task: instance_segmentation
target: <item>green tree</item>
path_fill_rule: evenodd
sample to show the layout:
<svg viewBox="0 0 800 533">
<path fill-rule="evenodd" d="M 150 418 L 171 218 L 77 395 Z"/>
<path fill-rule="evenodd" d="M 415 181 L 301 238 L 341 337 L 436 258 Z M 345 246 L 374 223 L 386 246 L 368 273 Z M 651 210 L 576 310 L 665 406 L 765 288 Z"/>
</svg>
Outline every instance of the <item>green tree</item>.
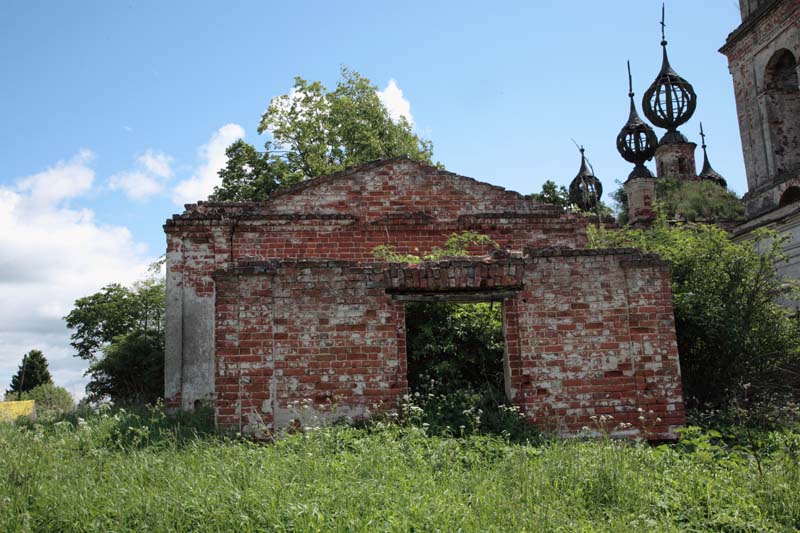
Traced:
<svg viewBox="0 0 800 533">
<path fill-rule="evenodd" d="M 255 147 L 240 139 L 231 144 L 226 150 L 227 161 L 225 167 L 218 172 L 222 180 L 221 185 L 216 187 L 212 199 L 220 201 L 244 201 L 262 199 L 267 197 L 282 184 L 290 182 L 288 165 L 278 154 L 258 152 Z"/>
<path fill-rule="evenodd" d="M 75 406 L 74 400 L 71 394 L 65 388 L 57 386 L 52 383 L 44 383 L 20 395 L 20 400 L 34 400 L 36 403 L 36 410 L 39 417 L 68 412 L 73 410 Z M 5 398 L 8 400 L 16 400 L 18 397 L 10 394 Z"/>
<path fill-rule="evenodd" d="M 430 163 L 432 155 L 432 143 L 414 134 L 411 126 L 404 117 L 394 122 L 377 95 L 377 87 L 358 73 L 343 67 L 335 90 L 329 90 L 319 81 L 309 82 L 297 76 L 291 93 L 273 98 L 261 119 L 258 132 L 271 134 L 271 139 L 265 143 L 265 152 L 261 153 L 244 141 L 237 141 L 227 149 L 228 162 L 220 172 L 222 183 L 213 191 L 212 200 L 262 200 L 278 187 L 340 170 L 348 166 L 361 164 L 378 159 L 402 156 Z"/>
<path fill-rule="evenodd" d="M 616 217 L 617 222 L 621 225 L 626 225 L 629 221 L 629 211 L 627 194 L 625 192 L 624 187 L 618 180 L 617 182 L 618 188 L 609 195 L 614 203 L 617 216 Z"/>
<path fill-rule="evenodd" d="M 67 327 L 73 330 L 71 337 L 71 346 L 76 349 L 78 357 L 91 361 L 95 361 L 102 348 L 112 342 L 115 338 L 134 330 L 153 331 L 163 331 L 165 289 L 163 281 L 147 280 L 136 284 L 133 288 L 128 288 L 115 283 L 102 288 L 99 292 L 76 300 L 73 310 L 65 317 Z"/>
<path fill-rule="evenodd" d="M 436 303 L 409 303 L 406 307 L 406 322 L 408 349 L 409 387 L 413 390 L 418 390 L 433 377 L 438 383 L 437 392 L 451 392 L 461 388 L 488 389 L 500 400 L 503 396 L 503 371 L 502 366 L 504 346 L 501 305 L 494 303 L 464 304 Z"/>
<path fill-rule="evenodd" d="M 540 193 L 535 193 L 531 194 L 532 198 L 537 201 L 567 208 L 570 204 L 568 190 L 563 186 L 557 186 L 556 183 L 551 180 L 547 180 L 542 185 Z"/>
<path fill-rule="evenodd" d="M 91 379 L 86 388 L 90 399 L 96 401 L 106 397 L 120 404 L 145 403 L 153 401 L 163 394 L 165 284 L 163 279 L 149 279 L 135 283 L 130 289 L 116 284 L 105 287 L 95 294 L 76 300 L 75 307 L 65 318 L 68 326 L 74 330 L 71 344 L 77 351 L 77 356 L 92 362 L 87 372 Z"/>
<path fill-rule="evenodd" d="M 783 241 L 771 233 L 762 233 L 756 242 L 734 243 L 725 231 L 714 225 L 670 225 L 662 214 L 648 230 L 615 230 L 591 229 L 590 245 L 596 247 L 631 246 L 658 254 L 672 263 L 672 287 L 677 337 L 686 397 L 690 405 L 718 405 L 734 396 L 741 385 L 750 383 L 752 392 L 772 393 L 781 386 L 798 390 L 800 363 L 800 328 L 797 318 L 775 301 L 795 298 L 795 286 L 777 275 L 775 264 L 785 259 L 781 252 Z"/>
<path fill-rule="evenodd" d="M 131 405 L 152 403 L 163 396 L 164 368 L 164 332 L 140 330 L 136 329 L 117 337 L 103 349 L 103 356 L 91 364 L 87 372 L 91 378 L 86 389 L 91 402 L 109 398 L 117 405 Z"/>
<path fill-rule="evenodd" d="M 540 202 L 565 208 L 571 208 L 577 210 L 577 206 L 574 206 L 569 198 L 569 191 L 563 186 L 559 186 L 551 180 L 547 180 L 542 185 L 541 191 L 530 195 L 533 200 Z M 610 216 L 613 212 L 608 206 L 599 200 L 597 210 L 593 210 L 593 214 L 599 214 L 602 216 Z"/>
<path fill-rule="evenodd" d="M 27 392 L 43 384 L 53 383 L 48 367 L 48 363 L 43 353 L 39 350 L 32 350 L 25 354 L 17 372 L 12 378 L 7 394 L 17 394 Z"/>
</svg>

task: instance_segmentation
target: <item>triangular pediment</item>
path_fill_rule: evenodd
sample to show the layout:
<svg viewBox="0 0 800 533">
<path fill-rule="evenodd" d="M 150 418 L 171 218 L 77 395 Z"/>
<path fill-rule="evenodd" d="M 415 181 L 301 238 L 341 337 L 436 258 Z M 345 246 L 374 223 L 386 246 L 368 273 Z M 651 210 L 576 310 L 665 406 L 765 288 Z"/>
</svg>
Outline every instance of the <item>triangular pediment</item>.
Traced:
<svg viewBox="0 0 800 533">
<path fill-rule="evenodd" d="M 314 213 L 318 214 L 349 213 L 368 219 L 373 219 L 405 213 L 426 213 L 437 219 L 448 219 L 470 214 L 503 212 L 523 214 L 541 212 L 552 212 L 552 207 L 537 202 L 516 192 L 440 169 L 432 165 L 403 158 L 372 162 L 329 175 L 313 179 L 277 191 L 262 205 L 267 213 Z"/>
</svg>

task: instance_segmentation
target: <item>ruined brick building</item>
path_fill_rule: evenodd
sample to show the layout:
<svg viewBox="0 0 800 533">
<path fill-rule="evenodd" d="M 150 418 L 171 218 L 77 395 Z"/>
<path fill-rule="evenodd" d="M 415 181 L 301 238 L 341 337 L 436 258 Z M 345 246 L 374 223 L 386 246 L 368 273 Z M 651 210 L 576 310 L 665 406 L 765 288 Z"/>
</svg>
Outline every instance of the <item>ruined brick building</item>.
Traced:
<svg viewBox="0 0 800 533">
<path fill-rule="evenodd" d="M 246 430 L 286 427 L 296 415 L 291 404 L 302 399 L 321 407 L 336 398 L 333 416 L 366 416 L 369 412 L 394 410 L 408 389 L 404 303 L 435 298 L 457 302 L 502 301 L 505 344 L 504 366 L 506 395 L 534 424 L 566 434 L 576 433 L 596 415 L 612 414 L 618 422 L 637 422 L 637 407 L 653 411 L 660 419 L 651 436 L 667 438 L 685 421 L 668 266 L 658 258 L 623 249 L 586 249 L 588 218 L 538 203 L 519 194 L 414 161 L 397 159 L 375 162 L 284 188 L 262 203 L 197 203 L 167 222 L 167 307 L 166 396 L 170 404 L 188 409 L 206 401 L 214 407 L 218 425 Z M 413 265 L 378 262 L 372 252 L 377 245 L 393 245 L 399 253 L 420 253 L 442 245 L 448 236 L 467 229 L 488 235 L 500 244 L 501 250 L 474 250 L 484 255 Z"/>
<path fill-rule="evenodd" d="M 595 415 L 613 414 L 616 420 L 636 422 L 637 408 L 652 409 L 662 420 L 654 429 L 654 437 L 668 437 L 685 421 L 667 264 L 631 250 L 588 250 L 586 234 L 588 219 L 537 203 L 530 198 L 420 163 L 401 159 L 375 162 L 281 190 L 262 203 L 197 203 L 167 222 L 167 308 L 166 397 L 171 405 L 190 410 L 202 402 L 213 405 L 218 425 L 246 430 L 287 427 L 296 413 L 291 406 L 299 400 L 322 406 L 337 398 L 333 416 L 366 416 L 369 412 L 394 410 L 408 389 L 404 305 L 408 301 L 502 302 L 505 343 L 504 367 L 506 395 L 534 423 L 565 434 L 575 433 Z M 731 34 L 721 51 L 728 56 L 734 81 L 749 188 L 745 201 L 749 220 L 734 231 L 746 239 L 755 228 L 766 226 L 800 237 L 800 90 L 798 86 L 800 0 L 740 0 L 743 24 Z M 656 179 L 665 177 L 726 183 L 710 166 L 704 142 L 704 169 L 696 172 L 695 145 L 676 129 L 696 111 L 694 87 L 672 70 L 663 38 L 662 70 L 644 94 L 642 105 L 646 119 L 667 132 L 659 139 L 637 112 L 631 83 L 631 115 L 617 138 L 618 151 L 635 166 L 625 185 L 632 223 L 646 223 L 652 216 Z M 502 250 L 473 250 L 480 255 L 417 265 L 382 263 L 372 256 L 376 245 L 393 245 L 399 253 L 417 254 L 442 245 L 448 236 L 466 229 L 489 235 L 502 246 Z M 586 209 L 601 195 L 602 187 L 583 162 L 570 190 L 572 202 Z M 800 245 L 787 246 L 792 260 L 782 273 L 800 279 Z M 655 157 L 655 176 L 644 164 Z"/>
<path fill-rule="evenodd" d="M 280 190 L 264 203 L 198 203 L 166 223 L 168 272 L 166 395 L 170 404 L 191 410 L 199 401 L 213 404 L 219 425 L 243 429 L 286 427 L 293 418 L 292 403 L 303 399 L 319 406 L 339 397 L 334 415 L 365 416 L 371 411 L 393 411 L 408 389 L 404 305 L 408 301 L 503 302 L 505 394 L 533 422 L 568 435 L 588 424 L 592 415 L 613 414 L 617 421 L 635 421 L 637 408 L 651 409 L 662 419 L 653 436 L 670 437 L 684 418 L 667 264 L 631 250 L 588 250 L 586 234 L 587 218 L 534 202 L 530 198 L 420 163 L 401 159 L 376 162 Z M 800 0 L 740 0 L 742 22 L 720 50 L 728 57 L 735 91 L 749 191 L 744 198 L 748 221 L 733 229 L 734 239 L 750 239 L 757 228 L 768 227 L 793 237 L 784 248 L 790 262 L 778 266 L 782 276 L 800 278 Z M 629 119 L 617 137 L 618 152 L 635 166 L 625 184 L 631 223 L 645 226 L 653 219 L 657 179 L 709 180 L 725 188 L 726 180 L 711 168 L 701 125 L 704 162 L 699 173 L 694 159 L 697 146 L 677 129 L 695 114 L 695 89 L 671 67 L 663 34 L 662 68 L 640 102 L 647 120 L 666 131 L 660 139 L 638 113 L 631 80 Z M 502 245 L 500 250 L 473 250 L 485 255 L 414 265 L 380 263 L 372 253 L 377 245 L 392 245 L 398 253 L 416 254 L 441 246 L 450 234 L 466 230 L 486 234 Z M 582 158 L 581 169 L 570 187 L 570 201 L 585 210 L 595 205 L 603 189 Z M 655 174 L 644 165 L 655 157 Z"/>
<path fill-rule="evenodd" d="M 747 221 L 732 228 L 733 239 L 741 241 L 752 239 L 759 228 L 769 228 L 789 237 L 783 249 L 789 260 L 776 265 L 780 275 L 800 281 L 800 0 L 739 0 L 742 23 L 728 37 L 720 52 L 726 55 L 733 80 L 748 188 L 743 200 Z M 726 187 L 725 181 L 710 165 L 702 129 L 704 163 L 701 171 L 697 174 L 694 155 L 697 146 L 676 129 L 691 118 L 696 108 L 696 95 L 692 86 L 672 69 L 667 54 L 667 42 L 662 38 L 663 56 L 661 72 L 644 94 L 641 107 L 652 124 L 667 130 L 659 141 L 652 128 L 637 115 L 631 86 L 631 114 L 617 141 L 619 151 L 624 158 L 636 165 L 625 184 L 631 224 L 646 225 L 653 220 L 657 180 L 666 177 L 688 180 L 709 180 Z M 643 164 L 654 158 L 656 165 L 656 176 Z"/>
<path fill-rule="evenodd" d="M 727 56 L 733 81 L 749 192 L 743 197 L 748 220 L 734 230 L 734 238 L 742 240 L 752 238 L 754 230 L 764 227 L 770 228 L 790 237 L 784 248 L 789 261 L 778 265 L 779 272 L 786 277 L 800 280 L 800 0 L 740 0 L 742 23 L 729 37 L 720 51 Z"/>
</svg>

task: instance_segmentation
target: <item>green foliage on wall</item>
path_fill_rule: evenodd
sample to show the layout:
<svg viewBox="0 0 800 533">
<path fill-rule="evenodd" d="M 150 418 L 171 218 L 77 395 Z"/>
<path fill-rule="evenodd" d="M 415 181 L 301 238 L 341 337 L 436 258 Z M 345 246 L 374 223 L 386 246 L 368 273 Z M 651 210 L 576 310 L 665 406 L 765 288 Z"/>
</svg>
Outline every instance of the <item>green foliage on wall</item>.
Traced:
<svg viewBox="0 0 800 533">
<path fill-rule="evenodd" d="M 744 217 L 744 208 L 742 202 L 734 192 L 711 181 L 682 180 L 673 178 L 657 178 L 656 183 L 656 200 L 655 205 L 656 211 L 664 214 L 668 219 L 692 222 L 729 222 L 742 221 Z M 629 218 L 628 199 L 621 183 L 611 195 L 616 208 L 618 224 L 627 224 Z"/>
<path fill-rule="evenodd" d="M 689 221 L 704 221 L 713 222 L 742 220 L 744 216 L 744 209 L 741 200 L 730 190 L 710 181 L 681 180 L 672 178 L 661 178 L 656 181 L 656 200 L 662 210 L 668 218 Z"/>
<path fill-rule="evenodd" d="M 783 260 L 781 239 L 770 233 L 760 233 L 756 242 L 733 243 L 725 231 L 714 225 L 670 225 L 662 214 L 649 230 L 610 230 L 589 228 L 590 247 L 629 246 L 656 253 L 672 263 L 672 292 L 685 395 L 690 405 L 719 404 L 730 399 L 745 383 L 764 393 L 770 393 L 782 388 L 800 389 L 800 321 L 789 311 L 775 302 L 779 299 L 795 298 L 795 285 L 777 275 L 775 263 Z"/>
</svg>

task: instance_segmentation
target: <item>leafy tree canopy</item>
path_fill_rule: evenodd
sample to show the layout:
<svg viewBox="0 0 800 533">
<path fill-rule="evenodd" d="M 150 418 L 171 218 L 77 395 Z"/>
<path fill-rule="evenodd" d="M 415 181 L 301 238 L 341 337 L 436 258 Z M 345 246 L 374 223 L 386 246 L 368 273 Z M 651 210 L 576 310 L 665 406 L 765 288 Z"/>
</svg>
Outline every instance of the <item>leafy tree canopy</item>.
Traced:
<svg viewBox="0 0 800 533">
<path fill-rule="evenodd" d="M 555 182 L 551 180 L 547 180 L 542 185 L 540 193 L 535 193 L 531 194 L 532 199 L 540 202 L 567 208 L 570 204 L 568 192 L 564 186 L 557 186 Z"/>
<path fill-rule="evenodd" d="M 17 372 L 12 378 L 7 394 L 16 394 L 28 392 L 41 385 L 52 383 L 52 379 L 48 367 L 48 363 L 43 353 L 39 350 L 31 350 L 24 356 Z"/>
<path fill-rule="evenodd" d="M 135 284 L 133 288 L 128 288 L 115 283 L 102 288 L 99 292 L 76 300 L 74 308 L 65 318 L 67 327 L 74 330 L 71 336 L 71 346 L 77 350 L 77 356 L 83 359 L 95 361 L 102 348 L 110 343 L 117 337 L 133 330 L 150 331 L 163 331 L 165 289 L 163 280 L 147 280 Z"/>
<path fill-rule="evenodd" d="M 251 145 L 239 139 L 227 149 L 228 162 L 220 172 L 222 182 L 214 191 L 211 199 L 233 201 L 262 200 L 279 187 L 340 170 L 348 166 L 361 164 L 379 159 L 403 156 L 416 160 L 430 162 L 432 155 L 432 143 L 417 136 L 405 117 L 394 122 L 377 95 L 378 88 L 368 79 L 356 72 L 343 67 L 335 90 L 329 90 L 319 81 L 309 82 L 297 76 L 291 92 L 272 99 L 260 122 L 258 133 L 270 133 L 272 139 L 265 143 L 265 152 L 259 152 Z"/>
<path fill-rule="evenodd" d="M 794 297 L 795 286 L 777 275 L 775 264 L 786 259 L 782 254 L 783 240 L 770 233 L 761 233 L 756 242 L 733 243 L 725 231 L 714 225 L 671 225 L 662 214 L 648 230 L 615 230 L 593 229 L 589 234 L 591 247 L 630 246 L 658 254 L 672 263 L 672 287 L 678 343 L 686 397 L 690 404 L 718 404 L 729 399 L 742 385 L 749 384 L 765 392 L 775 392 L 778 386 L 797 388 L 800 383 L 800 322 L 775 301 Z"/>
<path fill-rule="evenodd" d="M 154 401 L 163 394 L 165 285 L 164 279 L 153 278 L 138 282 L 129 288 L 116 284 L 105 287 L 95 294 L 76 300 L 75 307 L 65 318 L 68 326 L 74 330 L 71 344 L 77 351 L 76 355 L 91 362 L 87 373 L 90 377 L 87 392 L 91 401 L 98 401 L 107 397 L 118 404 L 148 403 Z"/>
<path fill-rule="evenodd" d="M 578 208 L 574 206 L 569 198 L 568 190 L 564 186 L 560 186 L 551 180 L 547 180 L 542 185 L 541 191 L 530 195 L 532 199 L 536 201 L 569 209 L 577 210 Z M 612 214 L 612 210 L 605 204 L 601 201 L 598 202 L 598 213 L 602 216 L 607 216 Z"/>
<path fill-rule="evenodd" d="M 86 390 L 91 401 L 98 401 L 109 397 L 116 405 L 129 405 L 153 403 L 163 396 L 164 370 L 164 332 L 134 329 L 117 337 L 103 349 L 104 356 L 91 364 L 87 372 L 91 378 Z"/>
</svg>

